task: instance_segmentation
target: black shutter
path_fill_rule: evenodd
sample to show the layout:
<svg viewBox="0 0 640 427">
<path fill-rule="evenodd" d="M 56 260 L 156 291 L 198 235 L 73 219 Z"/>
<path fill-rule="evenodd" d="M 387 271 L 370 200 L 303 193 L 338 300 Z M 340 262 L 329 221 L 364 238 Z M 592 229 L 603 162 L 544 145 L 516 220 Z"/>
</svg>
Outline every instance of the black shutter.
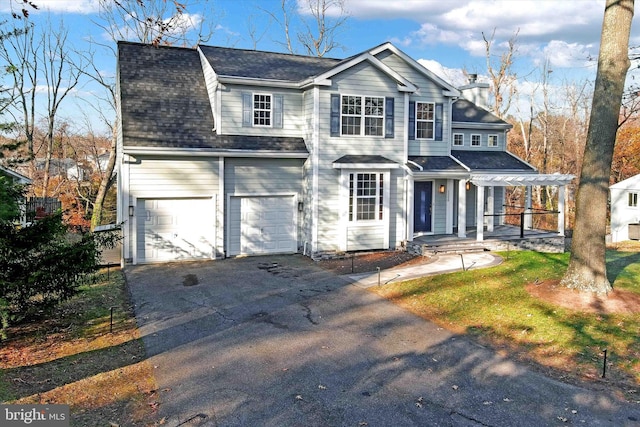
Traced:
<svg viewBox="0 0 640 427">
<path fill-rule="evenodd" d="M 394 138 L 394 97 L 385 97 L 385 138 Z"/>
<path fill-rule="evenodd" d="M 335 137 L 340 135 L 340 94 L 331 94 L 330 127 L 330 136 Z"/>
<path fill-rule="evenodd" d="M 409 104 L 409 114 L 408 135 L 408 139 L 410 140 L 414 140 L 415 138 L 415 134 L 416 112 L 416 105 L 415 101 L 410 101 Z"/>
<path fill-rule="evenodd" d="M 435 106 L 435 141 L 442 141 L 443 137 L 443 104 L 438 102 Z"/>
<path fill-rule="evenodd" d="M 242 95 L 242 127 L 251 127 L 253 122 L 252 117 L 252 104 L 253 102 L 251 93 L 243 92 Z"/>
<path fill-rule="evenodd" d="M 273 128 L 283 128 L 283 95 L 273 95 Z"/>
</svg>

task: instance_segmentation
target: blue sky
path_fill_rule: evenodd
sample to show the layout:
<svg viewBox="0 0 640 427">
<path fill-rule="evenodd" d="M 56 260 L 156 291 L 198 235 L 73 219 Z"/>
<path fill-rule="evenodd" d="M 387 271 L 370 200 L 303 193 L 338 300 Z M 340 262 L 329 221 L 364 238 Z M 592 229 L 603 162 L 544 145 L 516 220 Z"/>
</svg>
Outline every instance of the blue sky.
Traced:
<svg viewBox="0 0 640 427">
<path fill-rule="evenodd" d="M 346 0 L 344 5 L 350 17 L 336 38 L 344 48 L 332 51 L 328 57 L 348 57 L 389 40 L 402 50 L 454 84 L 463 84 L 462 69 L 482 75 L 486 75 L 486 62 L 482 34 L 490 34 L 495 31 L 494 44 L 496 53 L 500 52 L 509 38 L 518 32 L 518 50 L 514 66 L 517 72 L 522 96 L 526 98 L 526 87 L 534 85 L 541 74 L 542 64 L 548 62 L 554 84 L 583 79 L 594 79 L 595 61 L 588 58 L 597 58 L 604 5 L 603 0 Z M 187 7 L 188 16 L 194 23 L 205 22 L 216 30 L 207 44 L 251 49 L 253 45 L 249 32 L 251 22 L 258 34 L 264 33 L 257 45 L 260 50 L 284 51 L 282 29 L 264 10 L 280 15 L 280 0 L 181 0 Z M 104 30 L 99 27 L 98 0 L 34 0 L 42 9 L 32 12 L 30 20 L 40 26 L 47 18 L 54 22 L 63 22 L 70 32 L 70 39 L 76 49 L 85 49 L 87 39 L 104 40 Z M 64 111 L 70 117 L 86 109 L 86 103 L 96 88 L 87 83 L 76 94 L 75 99 L 68 102 Z M 105 75 L 114 75 L 115 60 L 106 53 L 101 56 L 99 67 Z M 635 19 L 632 31 L 632 46 L 640 45 L 640 27 Z M 0 13 L 7 16 L 9 0 L 0 0 Z M 306 0 L 298 0 L 301 11 Z"/>
</svg>

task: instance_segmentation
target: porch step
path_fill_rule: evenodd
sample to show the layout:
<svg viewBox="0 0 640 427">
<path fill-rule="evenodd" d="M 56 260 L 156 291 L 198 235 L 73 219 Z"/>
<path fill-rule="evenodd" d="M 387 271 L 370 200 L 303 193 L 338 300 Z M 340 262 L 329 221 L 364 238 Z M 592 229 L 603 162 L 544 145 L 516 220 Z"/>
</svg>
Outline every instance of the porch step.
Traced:
<svg viewBox="0 0 640 427">
<path fill-rule="evenodd" d="M 425 244 L 421 245 L 421 249 L 422 255 L 431 255 L 447 253 L 452 253 L 456 254 L 472 252 L 476 252 L 491 251 L 488 247 L 484 245 L 476 243 L 472 244 L 448 243 L 444 244 Z"/>
</svg>

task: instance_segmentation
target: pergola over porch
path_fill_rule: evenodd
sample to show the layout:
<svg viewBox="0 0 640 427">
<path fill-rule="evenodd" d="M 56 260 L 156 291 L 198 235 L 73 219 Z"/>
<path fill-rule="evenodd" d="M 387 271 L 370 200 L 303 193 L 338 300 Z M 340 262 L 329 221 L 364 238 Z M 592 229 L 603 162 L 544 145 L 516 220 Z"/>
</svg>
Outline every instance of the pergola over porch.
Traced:
<svg viewBox="0 0 640 427">
<path fill-rule="evenodd" d="M 532 213 L 531 187 L 536 186 L 558 186 L 558 220 L 557 229 L 558 235 L 563 236 L 565 231 L 565 187 L 574 179 L 573 175 L 556 173 L 552 174 L 521 174 L 471 173 L 468 180 L 459 180 L 458 217 L 458 238 L 466 238 L 466 194 L 464 190 L 468 181 L 477 187 L 476 208 L 476 241 L 484 241 L 485 216 L 494 217 L 493 188 L 498 187 L 526 187 L 526 193 L 525 212 Z M 526 215 L 524 227 L 531 227 L 531 215 Z M 487 232 L 493 231 L 494 221 L 487 221 Z M 487 191 L 487 210 L 485 213 L 485 187 Z"/>
</svg>

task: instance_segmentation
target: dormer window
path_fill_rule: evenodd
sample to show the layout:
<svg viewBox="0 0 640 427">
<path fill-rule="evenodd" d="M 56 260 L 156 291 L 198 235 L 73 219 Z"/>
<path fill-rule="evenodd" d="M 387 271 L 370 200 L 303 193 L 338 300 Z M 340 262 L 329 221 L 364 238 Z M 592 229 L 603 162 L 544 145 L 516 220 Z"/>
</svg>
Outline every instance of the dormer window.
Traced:
<svg viewBox="0 0 640 427">
<path fill-rule="evenodd" d="M 280 94 L 242 92 L 242 127 L 270 127 L 280 129 L 283 127 L 283 114 L 284 96 Z"/>
<path fill-rule="evenodd" d="M 272 98 L 270 94 L 263 94 L 255 93 L 253 96 L 253 126 L 264 126 L 271 127 L 272 109 Z"/>
</svg>

